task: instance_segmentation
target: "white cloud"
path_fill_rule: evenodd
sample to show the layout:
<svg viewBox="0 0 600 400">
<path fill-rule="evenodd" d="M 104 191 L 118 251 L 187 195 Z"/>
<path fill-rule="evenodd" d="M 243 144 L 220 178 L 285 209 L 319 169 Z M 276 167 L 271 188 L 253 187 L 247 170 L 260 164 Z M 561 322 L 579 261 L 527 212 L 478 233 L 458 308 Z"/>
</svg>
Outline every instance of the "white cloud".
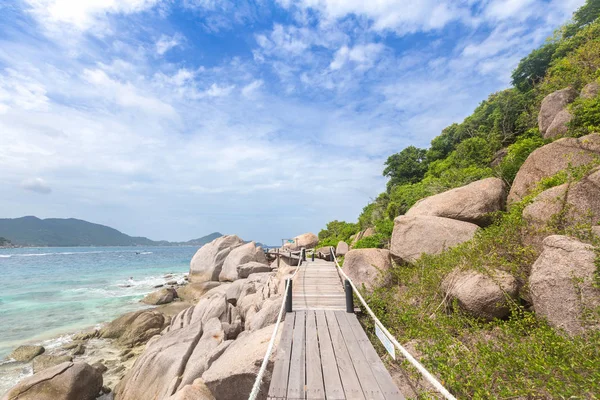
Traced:
<svg viewBox="0 0 600 400">
<path fill-rule="evenodd" d="M 341 68 L 346 64 L 350 62 L 354 63 L 357 69 L 361 70 L 365 70 L 370 68 L 374 65 L 385 46 L 379 43 L 371 43 L 364 45 L 357 45 L 351 48 L 344 46 L 335 53 L 334 58 L 330 65 L 330 69 L 337 70 Z"/>
<path fill-rule="evenodd" d="M 7 68 L 0 72 L 0 113 L 5 112 L 12 107 L 20 108 L 28 110 L 43 109 L 48 105 L 48 99 L 46 89 L 42 84 L 31 77 L 18 72 L 11 68 Z"/>
<path fill-rule="evenodd" d="M 172 36 L 162 35 L 156 43 L 156 51 L 158 55 L 163 55 L 170 50 L 181 45 L 183 38 L 180 34 L 176 34 Z"/>
<path fill-rule="evenodd" d="M 166 117 L 174 117 L 176 113 L 172 106 L 150 95 L 142 93 L 131 83 L 122 83 L 112 79 L 102 69 L 85 69 L 83 72 L 83 78 L 88 82 L 94 85 L 96 89 L 101 91 L 100 95 L 113 101 L 119 106 L 136 108 L 144 111 L 151 115 L 158 115 Z"/>
<path fill-rule="evenodd" d="M 37 177 L 38 178 L 33 178 L 24 180 L 21 184 L 22 188 L 26 190 L 42 194 L 48 194 L 52 192 L 51 188 L 47 182 L 41 178 Z"/>
<path fill-rule="evenodd" d="M 115 14 L 120 13 L 127 14 L 134 13 L 149 9 L 157 4 L 161 0 L 25 0 L 30 7 L 31 12 L 48 30 L 60 29 L 63 24 L 80 31 L 85 31 L 105 22 L 102 20 L 109 14 Z"/>
<path fill-rule="evenodd" d="M 261 80 L 255 80 L 250 83 L 242 88 L 242 94 L 247 97 L 251 97 L 263 86 L 264 82 Z"/>
</svg>

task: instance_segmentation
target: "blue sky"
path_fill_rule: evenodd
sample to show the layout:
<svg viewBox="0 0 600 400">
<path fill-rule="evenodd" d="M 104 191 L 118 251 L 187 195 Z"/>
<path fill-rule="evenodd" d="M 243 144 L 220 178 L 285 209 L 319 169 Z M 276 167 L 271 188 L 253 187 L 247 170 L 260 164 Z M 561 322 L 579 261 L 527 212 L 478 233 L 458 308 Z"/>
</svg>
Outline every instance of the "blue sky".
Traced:
<svg viewBox="0 0 600 400">
<path fill-rule="evenodd" d="M 385 158 L 409 145 L 424 147 L 447 125 L 463 120 L 489 94 L 509 86 L 511 72 L 521 58 L 545 41 L 584 0 L 397 0 L 359 1 L 353 0 L 245 1 L 207 0 L 0 0 L 0 217 L 74 217 L 109 225 L 131 235 L 144 235 L 153 239 L 184 240 L 217 231 L 276 245 L 281 238 L 319 229 L 332 219 L 354 221 L 363 207 L 386 187 L 381 174 Z"/>
</svg>

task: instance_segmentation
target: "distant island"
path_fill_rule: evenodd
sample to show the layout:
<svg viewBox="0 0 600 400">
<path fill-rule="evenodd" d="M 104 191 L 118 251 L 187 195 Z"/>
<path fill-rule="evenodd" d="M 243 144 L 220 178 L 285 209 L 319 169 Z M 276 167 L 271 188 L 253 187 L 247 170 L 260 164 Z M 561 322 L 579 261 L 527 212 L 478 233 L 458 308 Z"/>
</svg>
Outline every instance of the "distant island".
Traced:
<svg viewBox="0 0 600 400">
<path fill-rule="evenodd" d="M 110 227 L 73 218 L 65 219 L 54 218 L 42 219 L 32 216 L 11 219 L 10 218 L 0 219 L 0 234 L 1 240 L 0 247 L 25 246 L 56 247 L 97 246 L 181 246 L 186 245 L 201 246 L 223 235 L 218 232 L 184 242 L 154 241 L 145 237 L 132 237 Z"/>
</svg>

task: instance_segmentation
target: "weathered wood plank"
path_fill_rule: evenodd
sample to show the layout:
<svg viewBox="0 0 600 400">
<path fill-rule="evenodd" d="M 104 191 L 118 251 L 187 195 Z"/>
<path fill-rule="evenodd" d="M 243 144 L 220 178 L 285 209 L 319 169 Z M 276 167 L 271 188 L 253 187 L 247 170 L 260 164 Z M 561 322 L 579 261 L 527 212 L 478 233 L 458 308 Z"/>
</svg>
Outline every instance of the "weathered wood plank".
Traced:
<svg viewBox="0 0 600 400">
<path fill-rule="evenodd" d="M 295 313 L 288 313 L 285 319 L 280 341 L 278 347 L 269 390 L 268 394 L 269 398 L 276 399 L 284 399 L 287 395 L 288 380 L 291 356 L 293 334 L 295 319 Z"/>
<path fill-rule="evenodd" d="M 336 311 L 335 315 L 355 370 L 364 394 L 366 398 L 376 400 L 386 400 L 380 389 L 377 381 L 356 338 L 347 318 L 347 313 L 342 311 Z"/>
<path fill-rule="evenodd" d="M 334 349 L 335 357 L 343 387 L 345 395 L 347 399 L 365 399 L 365 398 L 349 354 L 341 331 L 334 313 L 334 311 L 326 311 L 325 314 L 328 326 L 332 344 Z"/>
<path fill-rule="evenodd" d="M 332 345 L 328 327 L 324 311 L 320 310 L 319 311 L 315 311 L 317 330 L 322 366 L 325 393 L 328 400 L 343 400 L 345 397 L 336 361 L 334 350 Z"/>
<path fill-rule="evenodd" d="M 389 372 L 386 368 L 369 339 L 366 333 L 354 314 L 346 316 L 350 325 L 370 367 L 376 379 L 383 394 L 387 400 L 404 400 L 404 397 L 395 384 Z"/>
<path fill-rule="evenodd" d="M 318 338 L 315 313 L 314 311 L 308 311 L 306 314 L 306 399 L 317 400 L 325 399 L 325 395 L 322 368 L 322 363 L 320 355 Z"/>
<path fill-rule="evenodd" d="M 293 336 L 291 359 L 289 372 L 289 376 L 287 392 L 287 399 L 305 399 L 305 365 L 306 361 L 305 356 L 305 325 L 306 313 L 303 311 L 297 311 L 296 314 Z"/>
</svg>

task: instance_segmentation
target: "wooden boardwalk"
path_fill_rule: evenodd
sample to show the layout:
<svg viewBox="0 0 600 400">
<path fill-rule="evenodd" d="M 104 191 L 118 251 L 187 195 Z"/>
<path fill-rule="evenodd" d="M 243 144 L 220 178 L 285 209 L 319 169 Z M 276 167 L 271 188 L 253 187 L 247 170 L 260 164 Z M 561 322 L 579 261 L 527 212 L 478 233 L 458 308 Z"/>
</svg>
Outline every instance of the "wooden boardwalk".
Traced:
<svg viewBox="0 0 600 400">
<path fill-rule="evenodd" d="M 309 262 L 302 266 L 293 284 L 293 313 L 287 313 L 274 367 L 268 396 L 268 400 L 293 399 L 330 399 L 334 400 L 351 399 L 404 399 L 394 383 L 355 315 L 345 311 L 345 297 L 342 284 L 334 263 L 321 261 Z"/>
</svg>

